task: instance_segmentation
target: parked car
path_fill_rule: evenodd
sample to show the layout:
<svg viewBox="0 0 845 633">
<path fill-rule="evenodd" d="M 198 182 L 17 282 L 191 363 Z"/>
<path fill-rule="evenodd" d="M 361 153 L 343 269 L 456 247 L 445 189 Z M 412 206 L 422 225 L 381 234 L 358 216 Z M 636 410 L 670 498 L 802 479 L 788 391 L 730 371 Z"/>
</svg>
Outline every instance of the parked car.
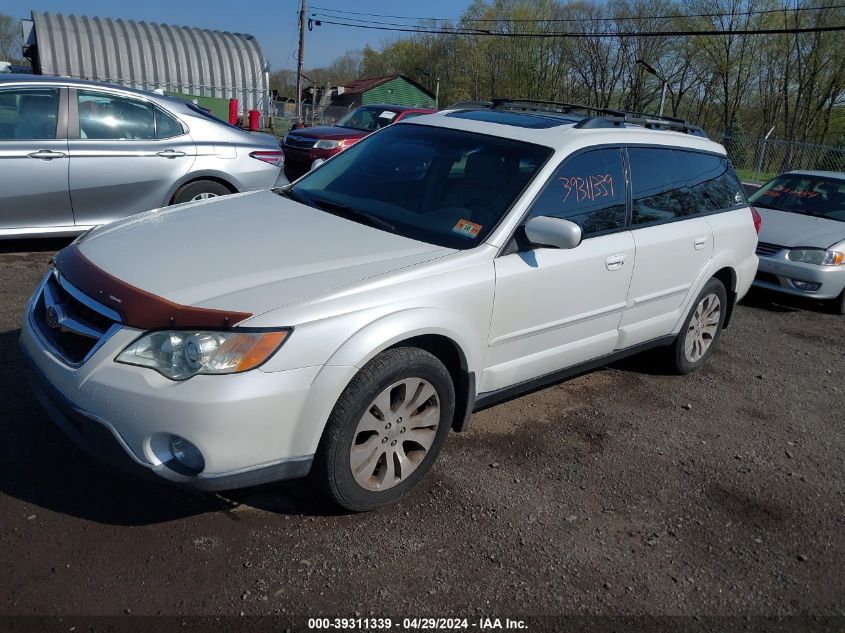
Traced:
<svg viewBox="0 0 845 633">
<path fill-rule="evenodd" d="M 249 133 L 231 126 L 183 100 L 115 86 L 65 78 L 13 74 L 0 76 L 0 238 L 75 234 L 131 214 L 176 203 L 269 187 L 279 182 L 283 157 L 274 136 Z"/>
<path fill-rule="evenodd" d="M 830 301 L 839 314 L 845 314 L 845 173 L 818 171 L 793 171 L 781 175 L 763 186 L 748 199 L 763 216 L 763 225 L 757 250 L 760 261 L 754 285 L 789 294 Z"/>
<path fill-rule="evenodd" d="M 431 109 L 393 105 L 366 105 L 358 108 L 350 112 L 337 121 L 334 125 L 295 129 L 286 135 L 281 143 L 285 156 L 285 169 L 287 177 L 292 181 L 377 130 L 405 119 L 435 112 Z"/>
<path fill-rule="evenodd" d="M 648 348 L 660 348 L 669 367 L 682 374 L 698 370 L 713 353 L 737 300 L 747 292 L 756 271 L 757 216 L 749 208 L 723 148 L 686 123 L 618 114 L 515 113 L 495 109 L 441 112 L 384 128 L 287 187 L 205 201 L 140 215 L 89 232 L 57 255 L 26 309 L 20 342 L 34 369 L 39 397 L 64 431 L 94 454 L 146 474 L 207 489 L 233 488 L 309 474 L 338 505 L 363 511 L 397 499 L 418 483 L 433 463 L 450 430 L 464 431 L 473 410 Z"/>
</svg>

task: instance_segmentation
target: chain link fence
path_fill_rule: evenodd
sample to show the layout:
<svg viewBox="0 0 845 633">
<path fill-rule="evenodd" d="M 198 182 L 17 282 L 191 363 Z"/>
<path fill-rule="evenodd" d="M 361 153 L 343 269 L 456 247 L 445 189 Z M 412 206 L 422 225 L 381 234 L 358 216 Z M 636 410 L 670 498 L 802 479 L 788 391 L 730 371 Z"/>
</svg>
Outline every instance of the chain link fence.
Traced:
<svg viewBox="0 0 845 633">
<path fill-rule="evenodd" d="M 725 147 L 729 157 L 741 179 L 752 182 L 764 182 L 783 172 L 800 169 L 845 172 L 845 146 L 827 145 L 733 136 L 724 136 L 719 140 Z"/>
<path fill-rule="evenodd" d="M 331 125 L 355 108 L 354 104 L 349 106 L 328 105 L 322 106 L 304 102 L 302 105 L 302 117 L 305 125 L 311 127 L 319 125 Z M 280 103 L 272 110 L 271 114 L 276 117 L 287 120 L 291 123 L 295 122 L 296 118 L 296 103 Z"/>
</svg>

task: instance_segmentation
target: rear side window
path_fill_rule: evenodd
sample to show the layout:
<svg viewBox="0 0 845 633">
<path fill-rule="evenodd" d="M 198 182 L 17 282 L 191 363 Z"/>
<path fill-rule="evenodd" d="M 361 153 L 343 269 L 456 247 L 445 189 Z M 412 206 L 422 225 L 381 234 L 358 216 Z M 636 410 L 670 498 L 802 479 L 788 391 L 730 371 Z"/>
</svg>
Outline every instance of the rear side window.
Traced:
<svg viewBox="0 0 845 633">
<path fill-rule="evenodd" d="M 59 103 L 59 90 L 50 88 L 17 88 L 0 91 L 0 140 L 51 140 L 56 138 L 57 119 Z"/>
<path fill-rule="evenodd" d="M 146 140 L 155 138 L 154 110 L 152 105 L 142 101 L 98 92 L 78 91 L 78 105 L 80 138 L 102 140 Z"/>
<path fill-rule="evenodd" d="M 624 228 L 626 223 L 626 197 L 622 149 L 602 149 L 583 153 L 567 160 L 554 174 L 532 208 L 529 217 L 548 216 L 569 220 L 579 225 L 585 237 Z"/>
<path fill-rule="evenodd" d="M 683 166 L 688 176 L 689 191 L 692 203 L 695 209 L 705 213 L 731 208 L 743 203 L 745 199 L 742 186 L 733 169 L 726 158 L 714 155 L 692 152 L 677 152 L 681 157 Z"/>
<path fill-rule="evenodd" d="M 683 161 L 683 152 L 660 148 L 632 148 L 628 150 L 631 169 L 633 209 L 632 207 L 632 222 L 633 226 L 659 223 L 689 216 L 695 213 L 687 187 L 687 174 Z"/>
<path fill-rule="evenodd" d="M 179 136 L 184 134 L 184 129 L 181 123 L 171 116 L 159 108 L 155 108 L 156 134 L 156 139 L 167 139 Z"/>
</svg>

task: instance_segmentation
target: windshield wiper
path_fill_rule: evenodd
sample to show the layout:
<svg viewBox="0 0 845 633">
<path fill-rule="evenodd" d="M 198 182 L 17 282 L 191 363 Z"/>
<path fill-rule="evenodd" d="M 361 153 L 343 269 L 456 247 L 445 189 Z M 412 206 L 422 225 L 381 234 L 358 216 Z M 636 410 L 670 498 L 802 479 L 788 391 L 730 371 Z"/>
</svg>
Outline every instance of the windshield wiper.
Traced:
<svg viewBox="0 0 845 633">
<path fill-rule="evenodd" d="M 396 227 L 387 221 L 377 216 L 344 204 L 317 197 L 312 197 L 311 201 L 313 205 L 318 207 L 322 210 L 341 217 L 348 216 L 353 216 L 358 219 L 371 226 L 395 233 Z"/>
<path fill-rule="evenodd" d="M 292 187 L 288 185 L 287 186 L 271 188 L 271 191 L 277 195 L 291 199 L 295 201 L 312 207 L 311 201 L 304 196 L 293 191 Z"/>
</svg>

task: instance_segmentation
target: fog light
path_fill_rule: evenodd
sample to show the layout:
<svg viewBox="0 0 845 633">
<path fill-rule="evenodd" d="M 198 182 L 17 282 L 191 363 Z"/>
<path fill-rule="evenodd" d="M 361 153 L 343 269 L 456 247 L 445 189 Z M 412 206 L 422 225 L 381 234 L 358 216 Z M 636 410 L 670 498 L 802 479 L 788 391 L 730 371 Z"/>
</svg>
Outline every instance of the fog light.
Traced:
<svg viewBox="0 0 845 633">
<path fill-rule="evenodd" d="M 311 167 L 312 170 L 315 169 L 321 165 L 325 162 L 325 159 L 319 158 L 312 162 Z"/>
<path fill-rule="evenodd" d="M 187 440 L 178 436 L 172 436 L 170 443 L 170 451 L 174 459 L 181 467 L 187 471 L 185 474 L 196 474 L 202 471 L 205 465 L 204 459 L 201 453 L 197 447 Z"/>
<path fill-rule="evenodd" d="M 811 292 L 816 291 L 820 288 L 821 284 L 820 283 L 803 281 L 792 279 L 792 284 L 798 289 Z"/>
</svg>

